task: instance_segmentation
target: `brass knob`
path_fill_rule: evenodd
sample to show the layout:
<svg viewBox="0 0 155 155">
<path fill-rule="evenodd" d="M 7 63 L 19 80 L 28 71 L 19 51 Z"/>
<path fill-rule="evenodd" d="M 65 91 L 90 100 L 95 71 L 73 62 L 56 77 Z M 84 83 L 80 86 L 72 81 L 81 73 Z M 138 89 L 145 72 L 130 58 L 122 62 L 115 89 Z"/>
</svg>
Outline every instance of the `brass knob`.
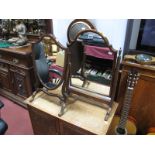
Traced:
<svg viewBox="0 0 155 155">
<path fill-rule="evenodd" d="M 12 62 L 16 64 L 20 61 L 19 60 L 15 58 L 11 61 L 14 61 Z"/>
<path fill-rule="evenodd" d="M 23 87 L 22 86 L 22 84 L 19 84 L 19 88 Z"/>
</svg>

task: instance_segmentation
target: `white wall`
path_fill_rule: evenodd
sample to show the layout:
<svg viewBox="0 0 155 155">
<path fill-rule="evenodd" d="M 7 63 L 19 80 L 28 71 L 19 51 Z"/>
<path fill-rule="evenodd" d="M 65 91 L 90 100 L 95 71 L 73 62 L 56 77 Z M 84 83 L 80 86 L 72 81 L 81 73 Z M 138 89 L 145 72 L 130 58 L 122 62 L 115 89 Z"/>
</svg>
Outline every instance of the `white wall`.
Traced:
<svg viewBox="0 0 155 155">
<path fill-rule="evenodd" d="M 55 19 L 57 20 L 53 19 L 53 32 L 55 36 L 59 41 L 59 42 L 65 46 L 66 46 L 67 40 L 67 29 L 69 25 L 73 19 Z"/>
<path fill-rule="evenodd" d="M 103 35 L 105 35 L 108 39 L 110 43 L 111 44 L 112 44 L 115 49 L 119 50 L 119 48 L 122 48 L 123 50 L 125 38 L 126 32 L 127 23 L 127 19 L 123 19 L 107 20 L 98 19 L 95 21 L 95 25 L 98 31 L 103 33 Z"/>
<path fill-rule="evenodd" d="M 131 37 L 129 48 L 130 49 L 136 49 L 137 42 L 138 36 L 140 25 L 141 19 L 135 19 L 133 23 L 133 25 Z"/>
<path fill-rule="evenodd" d="M 109 41 L 113 46 L 115 49 L 119 49 L 121 46 L 122 50 L 124 46 L 125 35 L 126 33 L 127 19 L 117 19 L 113 20 L 95 19 L 91 19 L 90 21 L 95 25 L 98 31 L 103 33 L 109 40 Z M 57 20 L 53 19 L 53 24 L 54 34 L 62 44 L 66 46 L 67 38 L 67 28 L 70 23 L 73 19 L 59 19 Z"/>
</svg>

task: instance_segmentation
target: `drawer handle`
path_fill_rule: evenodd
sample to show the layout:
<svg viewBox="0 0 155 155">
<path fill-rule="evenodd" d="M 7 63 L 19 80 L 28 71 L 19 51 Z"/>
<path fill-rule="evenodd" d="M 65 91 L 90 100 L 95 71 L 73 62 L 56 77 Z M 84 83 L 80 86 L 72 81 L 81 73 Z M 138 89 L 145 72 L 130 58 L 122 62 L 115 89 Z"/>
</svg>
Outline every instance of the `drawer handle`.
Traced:
<svg viewBox="0 0 155 155">
<path fill-rule="evenodd" d="M 13 61 L 13 63 L 17 64 L 19 61 L 18 59 L 14 58 Z"/>
</svg>

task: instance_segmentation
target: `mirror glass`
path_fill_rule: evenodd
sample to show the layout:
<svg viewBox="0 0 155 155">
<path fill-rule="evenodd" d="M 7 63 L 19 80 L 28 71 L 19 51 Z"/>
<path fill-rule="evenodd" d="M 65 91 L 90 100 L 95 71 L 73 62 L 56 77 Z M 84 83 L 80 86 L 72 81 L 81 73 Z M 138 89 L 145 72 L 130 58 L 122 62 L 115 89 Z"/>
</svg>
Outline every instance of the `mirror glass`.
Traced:
<svg viewBox="0 0 155 155">
<path fill-rule="evenodd" d="M 115 63 L 116 53 L 110 48 L 108 40 L 101 34 L 96 31 L 93 32 L 88 30 L 88 31 L 80 33 L 78 35 L 75 40 L 68 49 L 71 51 L 71 76 L 70 85 L 91 92 L 107 96 L 110 96 L 111 86 L 112 86 L 113 74 L 113 67 Z"/>
<path fill-rule="evenodd" d="M 74 41 L 75 38 L 80 31 L 91 29 L 95 29 L 95 28 L 92 24 L 92 23 L 85 19 L 81 20 L 83 19 L 79 20 L 81 19 L 76 19 L 78 20 L 74 20 L 70 25 L 68 29 L 68 33 L 67 31 L 68 35 L 68 38 L 69 42 Z"/>
<path fill-rule="evenodd" d="M 64 64 L 65 52 L 65 48 L 61 46 L 62 45 L 58 43 L 54 37 L 48 36 L 46 36 L 42 38 L 41 41 L 34 45 L 34 49 L 37 48 L 35 53 L 35 60 L 37 75 L 42 85 L 48 89 L 54 89 L 61 85 L 63 81 L 62 77 L 63 77 Z"/>
</svg>

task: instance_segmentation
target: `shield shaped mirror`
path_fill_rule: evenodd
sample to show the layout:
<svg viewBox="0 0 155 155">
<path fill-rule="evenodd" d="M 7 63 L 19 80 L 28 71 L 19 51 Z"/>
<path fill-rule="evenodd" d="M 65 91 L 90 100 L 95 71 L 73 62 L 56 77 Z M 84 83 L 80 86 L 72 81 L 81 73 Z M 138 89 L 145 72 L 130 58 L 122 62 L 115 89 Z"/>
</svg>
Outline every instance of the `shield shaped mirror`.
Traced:
<svg viewBox="0 0 155 155">
<path fill-rule="evenodd" d="M 33 49 L 35 55 L 34 58 L 35 65 L 37 76 L 42 85 L 46 88 L 51 90 L 55 89 L 61 85 L 63 81 L 64 62 L 65 56 L 65 52 L 66 48 L 61 45 L 56 39 L 54 36 L 50 35 L 49 36 L 45 35 L 47 36 L 42 37 L 40 41 L 34 44 Z"/>
<path fill-rule="evenodd" d="M 68 88 L 68 92 L 71 92 L 80 95 L 84 96 L 89 99 L 91 98 L 97 101 L 101 102 L 102 103 L 97 104 L 101 106 L 105 106 L 105 102 L 110 108 L 113 101 L 116 87 L 118 71 L 119 62 L 118 57 L 118 52 L 109 43 L 108 39 L 99 32 L 91 29 L 92 30 L 85 30 L 78 33 L 73 42 L 71 42 L 68 46 L 70 54 L 68 64 L 69 64 L 68 68 L 69 72 Z"/>
<path fill-rule="evenodd" d="M 63 84 L 64 76 L 64 69 L 66 56 L 66 52 L 67 48 L 66 48 L 61 44 L 58 42 L 56 38 L 52 35 L 43 35 L 40 40 L 35 43 L 33 43 L 32 47 L 33 59 L 34 67 L 36 79 L 36 85 L 35 83 L 36 90 L 32 98 L 34 98 L 37 92 L 42 91 L 48 95 L 58 97 L 61 101 L 62 105 L 61 110 L 61 115 L 63 114 L 64 104 L 63 100 L 64 102 L 63 96 L 52 91 L 49 92 L 49 90 L 54 90 L 61 86 L 62 82 Z"/>
</svg>

